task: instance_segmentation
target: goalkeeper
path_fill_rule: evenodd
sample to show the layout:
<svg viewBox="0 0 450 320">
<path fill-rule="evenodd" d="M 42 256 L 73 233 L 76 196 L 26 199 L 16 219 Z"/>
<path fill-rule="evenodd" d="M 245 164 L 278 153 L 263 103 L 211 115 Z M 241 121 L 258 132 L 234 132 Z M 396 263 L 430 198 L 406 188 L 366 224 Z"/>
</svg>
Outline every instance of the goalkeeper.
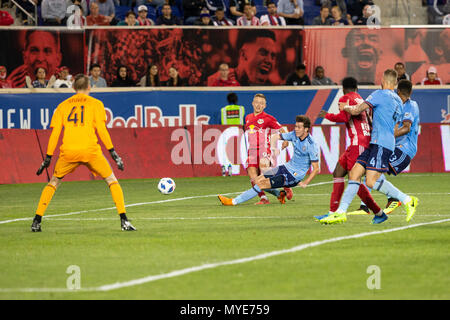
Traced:
<svg viewBox="0 0 450 320">
<path fill-rule="evenodd" d="M 101 176 L 109 187 L 114 202 L 120 217 L 122 230 L 131 231 L 136 230 L 127 219 L 122 188 L 118 182 L 107 160 L 104 156 L 98 143 L 96 132 L 121 171 L 125 168 L 122 160 L 114 149 L 111 139 L 106 127 L 106 115 L 103 103 L 95 98 L 89 96 L 90 90 L 89 78 L 85 74 L 80 74 L 75 77 L 73 87 L 77 93 L 59 104 L 52 117 L 50 128 L 53 128 L 48 144 L 47 153 L 45 158 L 37 172 L 38 176 L 49 166 L 61 132 L 64 126 L 64 132 L 59 157 L 55 165 L 53 176 L 43 190 L 39 202 L 31 228 L 32 232 L 40 232 L 42 218 L 55 192 L 64 176 L 72 172 L 80 165 L 84 165 L 95 175 Z"/>
</svg>

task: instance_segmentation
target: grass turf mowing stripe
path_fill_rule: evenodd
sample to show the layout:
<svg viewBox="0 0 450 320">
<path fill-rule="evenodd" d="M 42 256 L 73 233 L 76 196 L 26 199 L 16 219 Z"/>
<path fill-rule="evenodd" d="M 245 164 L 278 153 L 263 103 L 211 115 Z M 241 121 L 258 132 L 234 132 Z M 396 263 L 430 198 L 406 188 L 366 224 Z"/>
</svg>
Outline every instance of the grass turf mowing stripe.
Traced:
<svg viewBox="0 0 450 320">
<path fill-rule="evenodd" d="M 164 200 L 160 200 L 148 202 L 137 203 L 125 205 L 125 207 L 129 207 L 146 205 L 151 204 L 157 204 L 178 201 L 195 199 L 202 198 L 211 197 L 215 197 L 219 194 L 211 194 L 209 195 L 193 196 L 178 198 Z M 79 211 L 60 214 L 50 215 L 45 216 L 42 218 L 51 217 L 57 217 L 64 216 L 73 215 L 98 211 L 103 211 L 116 209 L 116 207 L 109 207 L 107 208 L 103 208 Z M 0 224 L 12 223 L 13 222 L 32 220 L 34 216 L 33 217 L 12 219 L 0 221 Z M 322 182 L 308 185 L 307 187 L 311 187 L 316 186 L 333 183 L 332 181 L 325 181 L 327 182 Z M 222 195 L 228 195 L 239 194 L 244 191 L 239 192 L 225 193 Z"/>
<path fill-rule="evenodd" d="M 133 286 L 140 285 L 159 280 L 171 278 L 191 273 L 219 267 L 223 266 L 239 264 L 260 260 L 288 253 L 298 252 L 308 248 L 316 247 L 321 245 L 345 240 L 362 238 L 369 236 L 405 230 L 417 227 L 441 223 L 450 222 L 450 219 L 445 219 L 422 223 L 421 223 L 383 230 L 377 231 L 359 233 L 357 234 L 332 238 L 299 245 L 288 249 L 278 250 L 249 257 L 226 261 L 201 265 L 173 271 L 164 274 L 154 275 L 128 281 L 109 284 L 97 287 L 90 287 L 78 289 L 54 288 L 0 288 L 0 292 L 30 292 L 83 292 L 90 291 L 105 292 Z"/>
</svg>

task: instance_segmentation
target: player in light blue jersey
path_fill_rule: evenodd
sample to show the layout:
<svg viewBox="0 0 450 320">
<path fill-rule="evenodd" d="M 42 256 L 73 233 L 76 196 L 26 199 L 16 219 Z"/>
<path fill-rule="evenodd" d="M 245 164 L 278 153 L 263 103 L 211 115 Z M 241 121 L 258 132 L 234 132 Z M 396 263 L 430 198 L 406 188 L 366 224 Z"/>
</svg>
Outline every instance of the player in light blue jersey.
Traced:
<svg viewBox="0 0 450 320">
<path fill-rule="evenodd" d="M 218 196 L 222 204 L 229 206 L 237 205 L 256 197 L 261 190 L 277 189 L 283 187 L 293 187 L 298 185 L 304 188 L 312 181 L 319 171 L 319 150 L 317 145 L 309 134 L 311 123 L 309 118 L 303 115 L 296 116 L 295 130 L 287 133 L 277 133 L 271 136 L 271 143 L 272 155 L 275 159 L 278 155 L 279 151 L 276 147 L 279 140 L 290 141 L 294 147 L 294 154 L 291 160 L 287 163 L 267 170 L 256 178 L 254 187 L 246 191 L 234 199 L 228 198 L 221 195 Z M 285 203 L 286 192 L 282 190 L 278 199 L 282 205 Z M 311 165 L 313 169 L 306 179 L 304 179 Z"/>
<path fill-rule="evenodd" d="M 367 187 L 375 189 L 386 194 L 386 190 L 382 187 L 383 183 L 379 181 L 382 174 L 389 171 L 389 160 L 395 148 L 395 127 L 397 123 L 402 120 L 403 112 L 403 104 L 401 99 L 394 91 L 397 81 L 397 71 L 388 68 L 383 74 L 382 81 L 382 90 L 377 90 L 370 95 L 364 102 L 357 106 L 345 106 L 343 109 L 354 116 L 371 107 L 373 111 L 373 118 L 371 140 L 369 147 L 358 157 L 357 162 L 351 170 L 349 174 L 349 179 L 347 187 L 343 195 L 341 203 L 337 211 L 324 217 L 320 222 L 324 224 L 328 224 L 341 223 L 347 220 L 346 212 L 357 192 L 361 183 L 361 178 L 366 174 L 366 183 Z M 405 204 L 407 212 L 407 222 L 411 219 L 415 212 L 417 205 L 417 198 L 409 196 Z M 376 224 L 384 221 L 388 218 L 382 209 L 376 213 L 372 223 Z"/>
<path fill-rule="evenodd" d="M 402 80 L 398 83 L 397 92 L 404 105 L 404 113 L 402 121 L 396 125 L 394 135 L 395 133 L 396 141 L 395 149 L 389 160 L 389 169 L 388 174 L 395 176 L 407 168 L 416 154 L 420 120 L 419 113 L 419 108 L 417 102 L 410 99 L 412 91 L 412 83 L 407 80 Z M 408 199 L 407 195 L 402 192 L 395 187 L 382 175 L 379 180 L 381 187 L 389 189 L 388 202 L 385 211 L 388 215 L 403 203 L 407 203 Z"/>
</svg>

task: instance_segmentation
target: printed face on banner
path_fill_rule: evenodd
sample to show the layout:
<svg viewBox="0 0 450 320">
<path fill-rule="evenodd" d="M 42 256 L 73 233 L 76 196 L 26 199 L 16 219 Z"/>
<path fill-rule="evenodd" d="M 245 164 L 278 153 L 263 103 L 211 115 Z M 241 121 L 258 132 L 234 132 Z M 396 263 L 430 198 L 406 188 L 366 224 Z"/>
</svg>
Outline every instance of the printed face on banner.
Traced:
<svg viewBox="0 0 450 320">
<path fill-rule="evenodd" d="M 14 88 L 18 88 L 25 87 L 25 79 L 27 75 L 34 81 L 36 77 L 35 72 L 39 67 L 45 69 L 47 79 L 56 74 L 58 68 L 62 65 L 68 66 L 72 73 L 79 73 L 84 71 L 84 64 L 85 58 L 82 32 L 73 32 L 67 33 L 62 31 L 29 29 L 27 30 L 0 30 L 0 42 L 9 44 L 0 51 L 0 60 L 3 65 L 6 65 L 9 72 L 8 79 L 12 84 Z"/>
<path fill-rule="evenodd" d="M 26 65 L 29 73 L 33 74 L 37 68 L 44 68 L 48 74 L 52 75 L 55 74 L 57 67 L 60 65 L 62 56 L 61 55 L 59 41 L 59 35 L 44 31 L 34 31 L 34 32 L 27 34 L 23 56 L 24 65 Z"/>
<path fill-rule="evenodd" d="M 420 83 L 426 77 L 429 66 L 436 66 L 438 76 L 444 84 L 450 82 L 450 28 L 415 29 L 385 28 L 376 29 L 372 28 L 353 28 L 351 29 L 314 29 L 305 31 L 305 45 L 304 60 L 307 61 L 308 74 L 312 75 L 314 68 L 318 65 L 324 66 L 326 75 L 339 84 L 344 77 L 351 76 L 356 78 L 360 84 L 380 84 L 383 71 L 389 68 L 394 68 L 397 62 L 402 62 L 405 66 L 406 73 L 414 84 Z"/>
<path fill-rule="evenodd" d="M 219 66 L 224 63 L 229 64 L 229 80 L 236 80 L 242 85 L 278 85 L 283 84 L 289 73 L 293 72 L 297 63 L 301 57 L 302 30 L 275 30 L 205 29 L 156 29 L 134 30 L 132 34 L 127 30 L 89 30 L 86 39 L 88 46 L 89 62 L 94 63 L 99 63 L 108 83 L 114 82 L 117 66 L 123 64 L 129 67 L 132 78 L 137 82 L 144 76 L 146 68 L 150 63 L 158 65 L 160 71 L 159 76 L 163 86 L 169 77 L 169 67 L 176 65 L 180 76 L 191 86 L 203 86 L 215 81 L 220 77 Z"/>
<path fill-rule="evenodd" d="M 404 30 L 389 29 L 353 28 L 351 29 L 325 29 L 309 30 L 306 34 L 306 50 L 304 55 L 307 62 L 308 74 L 313 74 L 314 68 L 318 65 L 324 66 L 325 74 L 335 82 L 340 84 L 343 78 L 350 76 L 355 77 L 360 84 L 379 84 L 383 73 L 388 68 L 393 68 L 396 62 L 402 61 Z"/>
<path fill-rule="evenodd" d="M 405 52 L 405 56 L 410 57 L 417 55 L 416 50 L 422 53 L 423 59 L 410 59 L 406 60 L 407 71 L 409 70 L 413 84 L 421 82 L 427 75 L 428 69 L 432 66 L 437 69 L 436 77 L 440 79 L 443 85 L 444 84 L 450 83 L 450 28 L 434 29 L 421 30 L 421 32 L 415 32 L 409 31 L 411 35 L 408 40 L 412 45 L 408 47 Z"/>
</svg>

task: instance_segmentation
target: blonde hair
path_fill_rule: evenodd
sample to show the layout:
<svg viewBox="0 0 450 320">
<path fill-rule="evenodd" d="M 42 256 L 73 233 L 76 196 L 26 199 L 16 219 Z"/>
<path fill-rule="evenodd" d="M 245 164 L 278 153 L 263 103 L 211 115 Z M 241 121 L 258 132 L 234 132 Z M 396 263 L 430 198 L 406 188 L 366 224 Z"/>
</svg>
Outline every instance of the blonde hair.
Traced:
<svg viewBox="0 0 450 320">
<path fill-rule="evenodd" d="M 397 79 L 398 75 L 397 71 L 393 69 L 388 69 L 384 71 L 383 76 L 384 81 L 394 85 L 397 83 Z"/>
<path fill-rule="evenodd" d="M 267 100 L 264 94 L 260 93 L 256 93 L 258 94 L 255 94 L 254 99 L 257 98 L 262 98 L 266 100 Z"/>
</svg>

